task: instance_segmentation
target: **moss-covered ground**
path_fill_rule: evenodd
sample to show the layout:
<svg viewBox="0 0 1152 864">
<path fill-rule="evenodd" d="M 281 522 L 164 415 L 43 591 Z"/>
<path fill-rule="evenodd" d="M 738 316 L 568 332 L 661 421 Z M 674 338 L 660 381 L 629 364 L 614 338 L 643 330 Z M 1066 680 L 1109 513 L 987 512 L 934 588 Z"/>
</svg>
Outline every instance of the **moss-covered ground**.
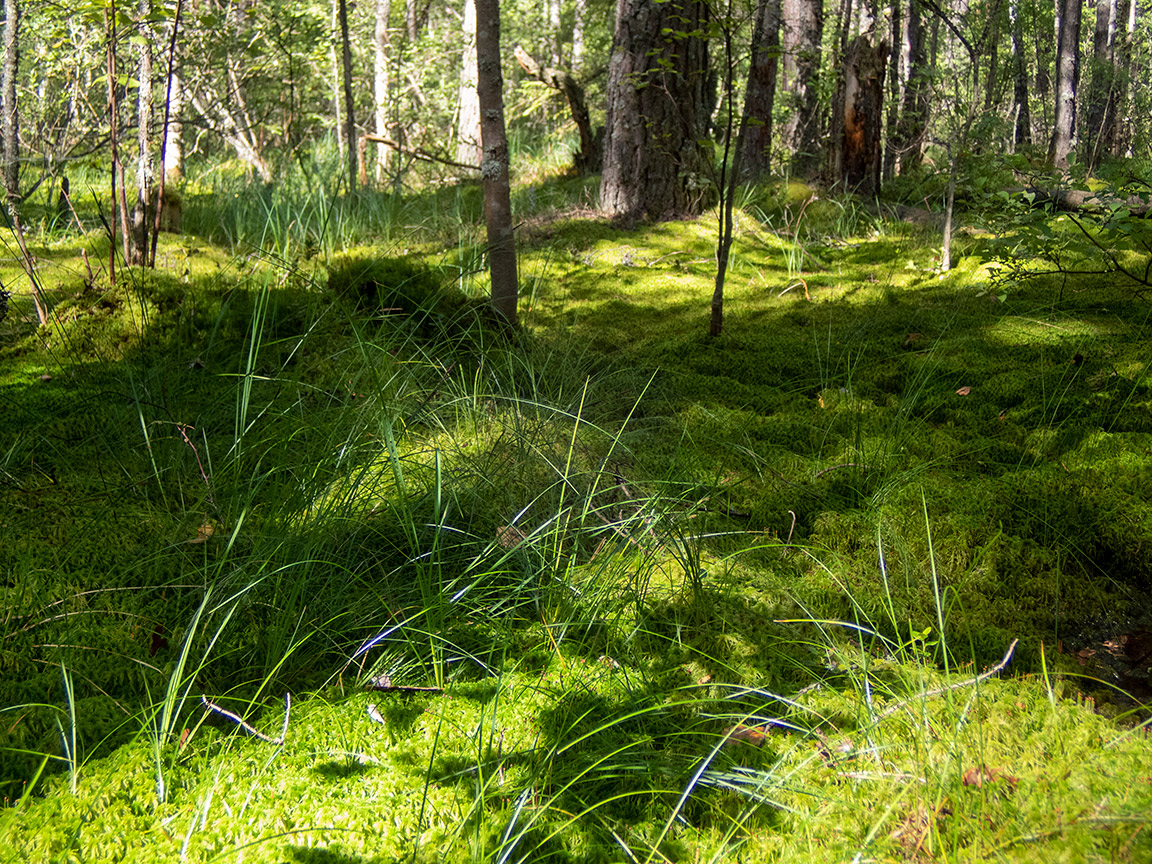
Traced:
<svg viewBox="0 0 1152 864">
<path fill-rule="evenodd" d="M 993 284 L 986 240 L 973 232 L 958 239 L 955 269 L 940 273 L 937 235 L 795 185 L 759 189 L 742 199 L 721 338 L 706 336 L 714 273 L 715 215 L 623 231 L 590 213 L 587 182 L 550 179 L 518 190 L 522 332 L 510 340 L 487 312 L 477 188 L 343 200 L 318 189 L 256 190 L 197 181 L 184 192 L 186 234 L 162 237 L 155 273 L 120 267 L 115 287 L 102 267 L 109 245 L 95 233 L 48 231 L 31 239 L 53 319 L 39 329 L 14 262 L 0 276 L 17 293 L 0 330 L 0 590 L 4 597 L 0 685 L 0 859 L 26 861 L 580 861 L 1149 860 L 1152 752 L 1147 733 L 1152 525 L 1152 306 L 1107 280 Z"/>
</svg>

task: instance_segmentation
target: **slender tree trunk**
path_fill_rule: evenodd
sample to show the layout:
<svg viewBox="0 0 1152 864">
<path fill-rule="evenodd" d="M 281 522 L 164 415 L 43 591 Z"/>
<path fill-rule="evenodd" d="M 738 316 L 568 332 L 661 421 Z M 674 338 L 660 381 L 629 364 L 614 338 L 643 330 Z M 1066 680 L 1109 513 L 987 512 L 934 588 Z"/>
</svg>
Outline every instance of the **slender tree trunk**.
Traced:
<svg viewBox="0 0 1152 864">
<path fill-rule="evenodd" d="M 579 74 L 583 65 L 585 50 L 585 37 L 588 14 L 587 0 L 574 0 L 574 18 L 572 40 L 572 58 L 571 67 L 574 74 Z"/>
<path fill-rule="evenodd" d="M 476 48 L 478 72 L 478 93 L 481 116 L 481 133 L 483 152 L 481 167 L 491 280 L 491 305 L 511 329 L 517 327 L 518 274 L 510 201 L 509 156 L 504 120 L 500 47 L 500 17 L 498 0 L 475 0 L 477 28 Z"/>
<path fill-rule="evenodd" d="M 1076 117 L 1080 72 L 1080 58 L 1079 45 L 1081 26 L 1081 0 L 1056 0 L 1057 67 L 1055 116 L 1047 161 L 1053 166 L 1062 169 L 1068 167 L 1068 156 L 1075 146 Z"/>
<path fill-rule="evenodd" d="M 1130 147 L 1132 134 L 1131 101 L 1132 61 L 1133 42 L 1138 4 L 1138 0 L 1120 0 L 1118 8 L 1116 61 L 1117 91 L 1117 129 L 1113 152 L 1113 156 L 1124 156 Z"/>
<path fill-rule="evenodd" d="M 1013 53 L 1014 91 L 1014 142 L 1017 152 L 1023 147 L 1032 143 L 1031 120 L 1029 106 L 1029 97 L 1027 55 L 1024 39 L 1024 31 L 1020 8 L 1021 0 L 1010 0 L 1009 7 Z"/>
<path fill-rule="evenodd" d="M 843 156 L 844 114 L 846 75 L 845 65 L 855 6 L 853 0 L 840 0 L 835 26 L 835 36 L 830 69 L 833 86 L 831 109 L 827 118 L 827 135 L 822 142 L 827 142 L 823 155 L 825 173 L 837 184 L 843 181 Z"/>
<path fill-rule="evenodd" d="M 44 327 L 48 322 L 48 305 L 35 266 L 34 260 L 25 242 L 20 215 L 22 196 L 19 184 L 19 121 L 16 82 L 19 66 L 19 41 L 20 9 L 17 0 L 4 0 L 5 21 L 3 34 L 4 48 L 3 69 L 0 90 L 3 101 L 3 116 L 2 121 L 3 137 L 4 181 L 8 214 L 21 254 L 23 265 L 30 282 L 33 300 L 39 324 Z"/>
<path fill-rule="evenodd" d="M 748 147 L 747 143 L 748 131 L 752 122 L 752 111 L 748 103 L 754 96 L 750 89 L 746 89 L 744 110 L 741 115 L 739 130 L 734 146 L 732 142 L 732 125 L 734 116 L 734 57 L 731 26 L 731 5 L 722 28 L 725 52 L 724 99 L 728 123 L 724 140 L 724 149 L 718 185 L 721 197 L 718 215 L 717 267 L 710 312 L 709 335 L 716 338 L 722 335 L 724 310 L 724 290 L 734 230 L 734 203 L 738 182 L 743 173 L 742 162 Z M 754 39 L 753 47 L 754 53 L 761 41 Z M 758 26 L 762 10 L 757 9 Z M 728 164 L 731 153 L 732 165 Z M 750 70 L 750 77 L 756 73 Z"/>
<path fill-rule="evenodd" d="M 342 61 L 344 104 L 345 138 L 347 150 L 349 191 L 354 193 L 357 187 L 358 167 L 358 152 L 354 108 L 353 86 L 352 82 L 353 72 L 352 56 L 348 21 L 347 0 L 338 0 L 339 23 L 342 52 Z"/>
<path fill-rule="evenodd" d="M 169 118 L 166 125 L 162 144 L 163 158 L 163 174 L 168 182 L 178 182 L 184 177 L 183 119 L 184 99 L 183 80 L 177 68 L 172 70 L 166 107 L 166 114 Z M 174 62 L 180 62 L 177 57 Z"/>
<path fill-rule="evenodd" d="M 780 45 L 781 0 L 758 0 L 752 40 L 752 54 L 747 81 L 742 129 L 744 134 L 741 152 L 741 179 L 754 180 L 770 173 L 773 114 L 779 67 Z"/>
<path fill-rule="evenodd" d="M 562 50 L 561 15 L 561 0 L 546 0 L 548 20 L 548 40 L 551 66 L 558 68 L 564 66 Z"/>
<path fill-rule="evenodd" d="M 149 246 L 149 201 L 152 197 L 153 171 L 151 136 L 153 117 L 152 79 L 153 75 L 153 34 L 149 19 L 151 12 L 151 0 L 139 0 L 139 43 L 137 108 L 138 156 L 136 177 L 137 196 L 132 215 L 132 239 L 131 262 L 136 265 L 147 265 Z"/>
<path fill-rule="evenodd" d="M 117 97 L 117 60 L 116 56 L 117 30 L 117 14 L 114 0 L 110 0 L 105 16 L 107 36 L 107 73 L 109 108 L 109 125 L 112 163 L 111 167 L 112 225 L 112 236 L 110 244 L 110 265 L 109 272 L 111 284 L 115 286 L 116 227 L 120 229 L 123 257 L 126 262 L 130 260 L 128 213 L 123 167 L 119 151 L 119 101 Z"/>
<path fill-rule="evenodd" d="M 888 106 L 885 124 L 887 144 L 884 148 L 881 176 L 882 183 L 892 179 L 895 173 L 896 156 L 895 149 L 892 145 L 899 121 L 899 110 L 902 99 L 901 58 L 905 45 L 901 6 L 901 0 L 892 0 L 890 7 L 890 50 L 888 70 Z"/>
<path fill-rule="evenodd" d="M 390 41 L 389 24 L 391 13 L 391 0 L 375 0 L 374 57 L 374 97 L 375 109 L 374 114 L 376 134 L 383 138 L 388 137 L 388 107 L 390 103 L 389 84 Z M 377 146 L 376 171 L 376 183 L 382 182 L 387 172 L 388 150 L 382 146 Z"/>
<path fill-rule="evenodd" d="M 477 24 L 475 0 L 464 0 L 463 27 L 465 42 L 459 89 L 456 156 L 456 161 L 464 165 L 477 166 L 481 163 L 481 126 L 479 100 L 477 87 L 478 77 L 476 40 L 477 36 Z"/>
<path fill-rule="evenodd" d="M 21 198 L 19 187 L 19 121 L 16 84 L 19 65 L 19 50 L 18 39 L 20 20 L 20 10 L 17 0 L 4 0 L 5 19 L 4 26 L 3 105 L 3 135 L 4 181 L 9 210 L 17 208 Z"/>
<path fill-rule="evenodd" d="M 709 164 L 703 145 L 709 120 L 707 44 L 703 34 L 708 25 L 708 6 L 701 0 L 670 0 L 659 4 L 651 0 L 619 0 L 608 77 L 608 107 L 600 204 L 606 216 L 630 225 L 645 217 L 656 221 L 698 214 L 707 193 Z"/>
<path fill-rule="evenodd" d="M 890 144 L 897 161 L 898 173 L 903 174 L 915 170 L 922 162 L 923 140 L 927 127 L 931 102 L 930 66 L 928 62 L 927 35 L 923 22 L 923 12 L 919 0 L 911 0 L 908 9 L 906 29 L 908 50 L 908 67 L 907 78 L 897 131 Z"/>
<path fill-rule="evenodd" d="M 998 53 L 1000 38 L 1001 14 L 1001 3 L 995 3 L 992 10 L 992 17 L 984 36 L 981 40 L 987 59 L 986 63 L 987 69 L 984 84 L 984 111 L 992 111 L 999 83 L 1000 64 L 998 58 Z"/>
<path fill-rule="evenodd" d="M 1097 0 L 1090 82 L 1087 96 L 1082 138 L 1084 142 L 1089 166 L 1095 168 L 1103 157 L 1114 151 L 1117 134 L 1117 96 L 1121 81 L 1118 64 L 1117 40 L 1118 26 L 1122 38 L 1126 24 L 1119 21 L 1121 11 L 1127 18 L 1127 9 L 1121 10 L 1118 0 Z"/>
<path fill-rule="evenodd" d="M 820 129 L 817 81 L 821 66 L 820 57 L 824 18 L 822 0 L 783 0 L 783 23 L 781 37 L 784 85 L 788 98 L 789 113 L 781 131 L 781 147 L 792 154 L 792 169 L 803 177 L 810 177 L 818 170 L 821 160 L 818 146 Z"/>
<path fill-rule="evenodd" d="M 338 47 L 339 41 L 339 6 L 343 0 L 333 0 L 331 11 L 330 52 L 331 72 L 331 90 L 334 125 L 337 137 L 337 147 L 342 164 L 346 158 L 345 137 L 345 125 L 343 121 L 341 86 L 340 59 Z"/>
<path fill-rule="evenodd" d="M 173 92 L 180 87 L 176 74 L 176 50 L 183 0 L 177 0 L 174 12 L 168 50 L 168 59 L 160 155 L 161 169 L 159 179 L 151 245 L 148 266 L 155 268 L 158 235 L 165 220 L 172 232 L 179 232 L 182 205 L 177 195 L 166 192 L 166 183 L 182 176 L 182 153 L 178 154 L 179 169 L 169 176 L 169 157 L 168 148 L 174 140 L 179 151 L 179 132 L 172 136 L 172 112 L 174 104 Z"/>
</svg>

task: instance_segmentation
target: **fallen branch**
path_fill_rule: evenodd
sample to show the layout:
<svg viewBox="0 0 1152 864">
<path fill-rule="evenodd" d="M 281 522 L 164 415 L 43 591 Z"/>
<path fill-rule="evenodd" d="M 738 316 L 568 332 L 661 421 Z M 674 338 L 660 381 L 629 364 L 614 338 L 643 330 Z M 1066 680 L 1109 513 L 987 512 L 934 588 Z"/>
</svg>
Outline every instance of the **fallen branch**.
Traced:
<svg viewBox="0 0 1152 864">
<path fill-rule="evenodd" d="M 1002 671 L 1008 664 L 1019 640 L 1013 638 L 1003 658 L 999 663 L 977 676 L 916 695 L 914 698 L 901 701 L 889 706 L 875 717 L 879 721 L 914 703 L 938 696 L 951 691 L 974 685 L 995 675 Z"/>
<path fill-rule="evenodd" d="M 290 693 L 285 693 L 285 712 L 282 730 L 279 737 L 273 738 L 258 731 L 238 715 L 201 696 L 201 702 L 205 709 L 225 717 L 241 727 L 247 733 L 261 740 L 276 746 L 282 746 L 285 741 L 290 715 Z"/>
<path fill-rule="evenodd" d="M 433 154 L 428 153 L 420 148 L 406 148 L 395 140 L 376 134 L 367 133 L 363 136 L 363 140 L 375 143 L 379 143 L 389 147 L 404 155 L 410 156 L 418 160 L 442 164 L 471 171 L 479 171 L 479 166 L 470 165 Z"/>
</svg>

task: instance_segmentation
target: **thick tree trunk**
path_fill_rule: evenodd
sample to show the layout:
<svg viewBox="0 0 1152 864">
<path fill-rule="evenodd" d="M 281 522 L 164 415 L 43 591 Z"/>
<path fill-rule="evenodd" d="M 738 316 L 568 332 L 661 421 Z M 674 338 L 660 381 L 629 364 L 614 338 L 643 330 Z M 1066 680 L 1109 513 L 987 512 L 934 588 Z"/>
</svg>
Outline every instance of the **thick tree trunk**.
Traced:
<svg viewBox="0 0 1152 864">
<path fill-rule="evenodd" d="M 781 0 L 758 0 L 752 40 L 752 54 L 745 94 L 744 117 L 744 134 L 741 153 L 742 179 L 753 180 L 768 174 L 771 166 L 771 147 L 773 114 L 779 67 L 780 45 Z"/>
<path fill-rule="evenodd" d="M 463 27 L 465 42 L 460 80 L 458 108 L 456 161 L 464 165 L 479 166 L 481 161 L 481 122 L 477 87 L 478 79 L 476 38 L 477 30 L 475 0 L 464 0 Z"/>
<path fill-rule="evenodd" d="M 1024 31 L 1020 8 L 1021 0 L 1009 0 L 1009 14 L 1011 21 L 1011 35 L 1013 51 L 1014 97 L 1014 142 L 1017 152 L 1023 146 L 1031 144 L 1032 140 L 1028 79 L 1027 58 L 1024 39 Z"/>
<path fill-rule="evenodd" d="M 783 0 L 783 23 L 781 36 L 784 88 L 788 96 L 789 113 L 781 131 L 781 146 L 792 155 L 792 169 L 801 176 L 810 177 L 819 169 L 821 161 L 819 150 L 820 125 L 818 111 L 817 79 L 820 68 L 820 54 L 823 31 L 823 5 L 821 0 Z"/>
<path fill-rule="evenodd" d="M 358 168 L 358 156 L 357 139 L 354 115 L 354 103 L 352 79 L 353 72 L 348 20 L 347 0 L 338 0 L 339 23 L 342 53 L 342 76 L 343 82 L 345 137 L 347 152 L 349 191 L 354 192 L 357 186 Z"/>
<path fill-rule="evenodd" d="M 707 44 L 703 34 L 708 24 L 707 5 L 699 0 L 669 0 L 660 4 L 650 0 L 618 0 L 615 32 L 609 68 L 606 135 L 600 203 L 605 215 L 630 225 L 641 219 L 663 220 L 693 215 L 701 210 L 708 188 L 708 161 L 703 144 L 710 117 L 706 108 L 708 83 Z"/>
<path fill-rule="evenodd" d="M 883 87 L 888 51 L 887 44 L 872 45 L 870 36 L 863 34 L 854 39 L 849 48 L 845 59 L 843 104 L 837 107 L 842 113 L 842 136 L 840 141 L 842 174 L 835 179 L 847 188 L 869 196 L 879 192 L 881 167 L 883 119 Z"/>
<path fill-rule="evenodd" d="M 1056 99 L 1053 131 L 1049 148 L 1048 161 L 1052 166 L 1062 169 L 1068 167 L 1068 156 L 1075 146 L 1076 115 L 1080 73 L 1080 60 L 1079 43 L 1081 27 L 1081 0 L 1056 0 L 1056 32 L 1057 36 L 1056 85 Z"/>
<path fill-rule="evenodd" d="M 477 27 L 476 49 L 478 72 L 478 96 L 481 115 L 481 135 L 483 150 L 481 168 L 484 190 L 484 207 L 487 232 L 492 306 L 511 328 L 517 327 L 518 275 L 510 201 L 509 156 L 504 120 L 500 47 L 500 20 L 498 0 L 475 0 Z"/>
</svg>

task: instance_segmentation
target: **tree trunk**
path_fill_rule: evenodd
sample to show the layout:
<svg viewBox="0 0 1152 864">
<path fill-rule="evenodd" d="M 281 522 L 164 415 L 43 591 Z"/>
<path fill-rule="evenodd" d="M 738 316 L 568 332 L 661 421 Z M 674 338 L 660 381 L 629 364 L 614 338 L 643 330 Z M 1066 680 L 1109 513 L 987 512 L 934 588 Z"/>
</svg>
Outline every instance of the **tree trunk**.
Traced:
<svg viewBox="0 0 1152 864">
<path fill-rule="evenodd" d="M 1017 151 L 1023 146 L 1030 145 L 1032 141 L 1028 80 L 1027 57 L 1024 40 L 1024 32 L 1020 6 L 1022 0 L 1010 0 L 1009 7 L 1013 53 L 1014 91 L 1014 144 Z"/>
<path fill-rule="evenodd" d="M 811 177 L 818 170 L 821 161 L 819 151 L 819 124 L 817 81 L 820 69 L 820 54 L 823 31 L 823 5 L 821 0 L 783 0 L 783 22 L 781 38 L 784 85 L 789 111 L 781 132 L 781 147 L 792 154 L 792 169 L 802 177 Z"/>
<path fill-rule="evenodd" d="M 575 156 L 575 167 L 581 176 L 600 171 L 602 143 L 592 129 L 590 116 L 585 99 L 584 90 L 570 73 L 564 70 L 541 66 L 523 47 L 518 45 L 515 50 L 515 55 L 520 65 L 529 76 L 562 93 L 565 97 L 581 139 L 581 150 Z"/>
<path fill-rule="evenodd" d="M 167 182 L 177 182 L 183 178 L 184 172 L 183 127 L 182 117 L 184 102 L 183 81 L 178 71 L 173 69 L 168 98 L 167 112 L 170 119 L 165 127 L 163 145 L 163 173 Z"/>
<path fill-rule="evenodd" d="M 899 109 L 902 99 L 901 78 L 901 59 L 904 46 L 904 37 L 901 6 L 901 0 L 892 0 L 890 8 L 890 53 L 887 77 L 888 81 L 888 108 L 885 122 L 887 145 L 884 149 L 881 173 L 881 180 L 885 183 L 894 178 L 896 161 L 894 148 L 892 144 L 899 122 Z"/>
<path fill-rule="evenodd" d="M 588 17 L 588 0 L 574 0 L 574 17 L 572 37 L 572 55 L 571 66 L 574 74 L 579 74 L 584 61 L 585 47 L 585 36 Z"/>
<path fill-rule="evenodd" d="M 1079 86 L 1080 66 L 1079 44 L 1081 25 L 1081 0 L 1056 0 L 1057 59 L 1056 64 L 1056 99 L 1053 131 L 1049 148 L 1048 161 L 1053 167 L 1063 169 L 1068 167 L 1068 156 L 1075 145 L 1077 94 Z"/>
<path fill-rule="evenodd" d="M 345 138 L 347 150 L 349 191 L 354 193 L 357 187 L 358 165 L 358 156 L 357 139 L 354 115 L 354 102 L 352 80 L 353 71 L 351 47 L 348 22 L 347 0 L 339 0 L 338 5 L 339 22 L 342 53 L 342 75 L 343 81 Z"/>
<path fill-rule="evenodd" d="M 880 185 L 883 121 L 883 87 L 888 51 L 887 44 L 872 45 L 870 35 L 862 34 L 854 39 L 848 50 L 845 60 L 844 100 L 842 107 L 842 136 L 840 140 L 842 173 L 836 182 L 843 182 L 845 187 L 869 196 L 878 193 Z"/>
<path fill-rule="evenodd" d="M 390 103 L 389 86 L 389 65 L 390 43 L 388 26 L 391 13 L 391 0 L 375 0 L 374 57 L 374 114 L 376 134 L 381 137 L 388 137 L 388 107 Z M 382 182 L 387 172 L 387 149 L 381 146 L 376 148 L 376 182 Z"/>
<path fill-rule="evenodd" d="M 481 161 L 481 124 L 477 85 L 478 79 L 476 38 L 477 34 L 477 24 L 475 0 L 464 0 L 463 29 L 465 42 L 460 80 L 457 131 L 456 161 L 464 165 L 479 166 Z"/>
<path fill-rule="evenodd" d="M 551 67 L 562 67 L 564 63 L 562 51 L 561 16 L 561 0 L 546 0 L 547 13 L 548 39 Z"/>
<path fill-rule="evenodd" d="M 18 39 L 20 12 L 17 0 L 5 0 L 3 80 L 2 84 L 3 116 L 2 124 L 3 138 L 4 182 L 9 211 L 18 207 L 21 197 L 19 189 L 19 125 L 16 84 L 19 64 L 19 50 Z"/>
<path fill-rule="evenodd" d="M 922 161 L 922 147 L 931 105 L 931 68 L 928 63 L 927 34 L 923 24 L 922 9 L 919 0 L 911 0 L 908 9 L 906 29 L 908 52 L 908 65 L 907 80 L 896 133 L 890 145 L 895 153 L 899 174 L 905 174 L 918 168 Z"/>
<path fill-rule="evenodd" d="M 139 0 L 139 44 L 137 109 L 138 139 L 138 156 L 136 177 L 137 196 L 132 215 L 132 235 L 131 262 L 135 265 L 147 264 L 149 247 L 149 202 L 152 198 L 153 166 L 151 147 L 151 129 L 153 121 L 153 104 L 152 91 L 153 61 L 152 50 L 153 34 L 149 20 L 151 13 L 151 0 Z"/>
<path fill-rule="evenodd" d="M 660 4 L 651 0 L 619 0 L 607 88 L 608 106 L 600 205 L 606 216 L 630 225 L 644 218 L 660 220 L 689 216 L 700 212 L 707 191 L 708 159 L 703 143 L 710 117 L 707 111 L 708 64 L 707 43 L 703 34 L 708 25 L 707 5 L 701 0 L 669 0 Z"/>
<path fill-rule="evenodd" d="M 1117 92 L 1117 128 L 1113 152 L 1113 156 L 1123 156 L 1128 153 L 1132 137 L 1131 98 L 1130 83 L 1132 79 L 1132 51 L 1138 5 L 1137 0 L 1119 0 L 1118 7 L 1116 62 Z"/>
<path fill-rule="evenodd" d="M 1084 114 L 1083 137 L 1089 167 L 1096 167 L 1103 156 L 1113 153 L 1117 136 L 1117 95 L 1120 82 L 1117 51 L 1117 24 L 1122 38 L 1126 24 L 1119 21 L 1120 14 L 1128 12 L 1119 8 L 1118 0 L 1097 0 L 1090 83 L 1087 96 L 1087 105 Z"/>
<path fill-rule="evenodd" d="M 21 192 L 19 186 L 19 123 L 17 105 L 16 81 L 19 67 L 19 38 L 20 10 L 17 0 L 4 0 L 5 21 L 3 34 L 4 54 L 0 94 L 3 100 L 3 117 L 1 122 L 3 133 L 4 182 L 6 194 L 7 209 L 13 232 L 21 252 L 21 259 L 28 277 L 39 324 L 44 327 L 48 322 L 48 305 L 36 269 L 34 260 L 25 242 L 20 216 Z M 6 312 L 8 293 L 0 289 Z"/>
<path fill-rule="evenodd" d="M 504 121 L 500 43 L 499 0 L 475 0 L 477 28 L 476 48 L 483 157 L 481 164 L 484 192 L 484 207 L 487 232 L 492 306 L 511 329 L 517 326 L 518 279 L 516 254 L 511 213 L 509 177 L 509 154 Z"/>
<path fill-rule="evenodd" d="M 771 165 L 771 145 L 773 114 L 779 66 L 780 42 L 781 0 L 758 0 L 752 40 L 752 54 L 745 94 L 744 117 L 744 132 L 741 155 L 742 179 L 755 180 L 769 173 Z"/>
</svg>

